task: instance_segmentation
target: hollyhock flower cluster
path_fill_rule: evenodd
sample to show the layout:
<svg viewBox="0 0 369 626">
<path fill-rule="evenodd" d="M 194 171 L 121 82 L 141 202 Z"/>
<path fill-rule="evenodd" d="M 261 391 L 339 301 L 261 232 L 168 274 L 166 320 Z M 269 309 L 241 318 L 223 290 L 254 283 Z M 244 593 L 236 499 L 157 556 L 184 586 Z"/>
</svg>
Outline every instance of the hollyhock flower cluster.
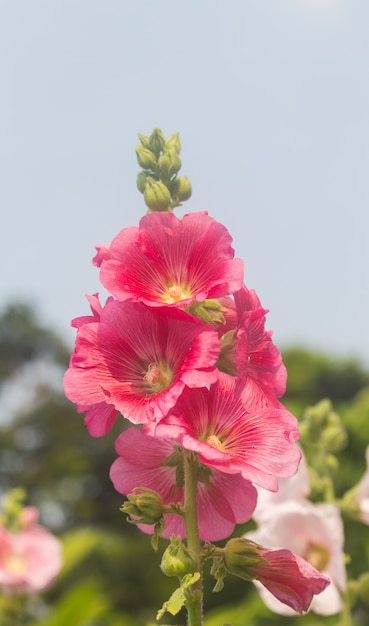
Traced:
<svg viewBox="0 0 369 626">
<path fill-rule="evenodd" d="M 12 532 L 0 524 L 0 587 L 4 594 L 32 594 L 43 590 L 50 586 L 62 567 L 62 555 L 61 542 L 46 529 L 38 524 L 38 511 L 33 507 L 25 507 L 20 516 L 21 528 L 19 532 Z"/>
<path fill-rule="evenodd" d="M 93 262 L 100 270 L 101 282 L 111 295 L 103 307 L 96 294 L 89 297 L 92 314 L 74 319 L 72 323 L 77 329 L 76 343 L 64 381 L 66 396 L 86 413 L 85 421 L 91 436 L 101 436 L 108 432 L 120 414 L 140 428 L 130 428 L 117 437 L 116 448 L 119 457 L 111 467 L 111 478 L 117 491 L 127 495 L 136 487 L 151 489 L 160 495 L 164 505 L 184 503 L 183 474 L 183 453 L 194 454 L 197 460 L 197 502 L 200 539 L 207 541 L 222 539 L 230 535 L 235 525 L 249 520 L 257 504 L 254 484 L 276 492 L 279 478 L 292 476 L 297 470 L 301 454 L 295 443 L 299 436 L 297 421 L 277 399 L 285 392 L 286 372 L 280 353 L 265 328 L 265 313 L 256 294 L 243 284 L 243 261 L 234 257 L 231 238 L 226 228 L 204 212 L 187 214 L 181 219 L 169 212 L 155 212 L 142 217 L 138 227 L 124 228 L 110 243 L 98 247 Z M 163 535 L 169 538 L 173 533 L 185 538 L 186 530 L 181 515 L 166 514 Z M 153 533 L 153 526 L 138 524 L 144 532 Z"/>
</svg>

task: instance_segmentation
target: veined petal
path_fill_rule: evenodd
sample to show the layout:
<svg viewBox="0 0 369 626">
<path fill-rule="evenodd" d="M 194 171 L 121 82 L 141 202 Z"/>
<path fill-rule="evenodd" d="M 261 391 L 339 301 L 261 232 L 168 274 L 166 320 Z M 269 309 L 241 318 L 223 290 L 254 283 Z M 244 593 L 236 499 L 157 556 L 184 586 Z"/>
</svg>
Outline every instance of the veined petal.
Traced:
<svg viewBox="0 0 369 626">
<path fill-rule="evenodd" d="M 64 379 L 65 393 L 70 400 L 84 407 L 107 404 L 136 424 L 160 420 L 176 402 L 186 386 L 197 387 L 209 385 L 217 379 L 215 364 L 220 349 L 220 345 L 217 333 L 212 326 L 203 324 L 200 320 L 180 310 L 166 307 L 154 309 L 139 303 L 112 301 L 108 301 L 102 310 L 98 321 L 84 324 L 78 330 L 74 352 Z M 97 412 L 93 411 L 88 419 L 89 427 L 93 430 L 91 419 L 98 419 Z M 96 432 L 104 431 L 105 426 L 96 426 Z"/>
<path fill-rule="evenodd" d="M 188 306 L 191 302 L 222 296 L 233 292 L 241 287 L 243 278 L 243 263 L 241 259 L 234 259 L 234 252 L 231 246 L 232 239 L 225 227 L 203 212 L 186 214 L 181 220 L 172 213 L 159 212 L 149 214 L 141 219 L 139 228 L 132 227 L 122 230 L 111 243 L 109 254 L 101 262 L 100 282 L 119 300 L 141 301 L 150 306 L 168 306 L 181 307 Z"/>
<path fill-rule="evenodd" d="M 164 505 L 184 503 L 184 495 L 183 486 L 176 484 L 177 467 L 173 462 L 167 463 L 174 453 L 177 453 L 179 464 L 182 460 L 180 443 L 172 439 L 151 436 L 137 428 L 130 428 L 119 436 L 116 442 L 116 449 L 119 457 L 111 467 L 110 476 L 117 491 L 127 495 L 137 486 L 152 489 L 160 495 Z M 201 480 L 201 470 L 197 496 L 199 527 L 200 538 L 205 541 L 215 541 L 226 538 L 232 533 L 236 524 L 243 523 L 250 519 L 256 505 L 256 491 L 252 484 L 238 475 L 226 475 L 214 469 L 208 470 L 204 469 L 205 480 Z M 175 533 L 185 538 L 186 532 L 183 519 L 177 515 L 167 514 L 165 520 L 164 537 L 168 538 Z M 139 524 L 138 527 L 144 532 L 152 534 L 154 526 Z"/>
<path fill-rule="evenodd" d="M 166 418 L 159 423 L 155 431 L 157 435 L 177 438 L 185 448 L 198 452 L 201 462 L 229 474 L 239 473 L 245 478 L 272 491 L 278 491 L 278 477 L 292 476 L 297 470 L 301 454 L 295 443 L 299 436 L 296 418 L 285 409 L 271 405 L 261 409 L 245 405 L 242 399 L 242 382 L 222 374 L 216 383 L 208 389 L 185 390 L 182 396 Z"/>
</svg>

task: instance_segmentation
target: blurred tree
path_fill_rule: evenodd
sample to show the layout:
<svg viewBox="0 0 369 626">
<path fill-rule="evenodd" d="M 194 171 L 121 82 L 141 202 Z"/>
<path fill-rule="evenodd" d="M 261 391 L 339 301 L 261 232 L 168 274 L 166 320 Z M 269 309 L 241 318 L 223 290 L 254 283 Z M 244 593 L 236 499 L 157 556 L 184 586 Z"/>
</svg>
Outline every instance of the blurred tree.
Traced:
<svg viewBox="0 0 369 626">
<path fill-rule="evenodd" d="M 296 347 L 283 350 L 283 357 L 288 373 L 287 391 L 284 399 L 296 401 L 305 406 L 310 404 L 314 404 L 323 398 L 328 397 L 335 404 L 350 401 L 364 387 L 369 385 L 369 374 L 363 370 L 359 363 L 353 359 L 342 359 L 334 358 L 318 353 L 309 351 L 305 348 Z"/>
<path fill-rule="evenodd" d="M 31 307 L 23 303 L 10 303 L 3 311 L 0 316 L 0 381 L 12 375 L 15 371 L 26 363 L 42 358 L 50 360 L 63 366 L 68 363 L 69 351 L 63 342 L 51 331 L 42 327 L 37 321 Z"/>
</svg>

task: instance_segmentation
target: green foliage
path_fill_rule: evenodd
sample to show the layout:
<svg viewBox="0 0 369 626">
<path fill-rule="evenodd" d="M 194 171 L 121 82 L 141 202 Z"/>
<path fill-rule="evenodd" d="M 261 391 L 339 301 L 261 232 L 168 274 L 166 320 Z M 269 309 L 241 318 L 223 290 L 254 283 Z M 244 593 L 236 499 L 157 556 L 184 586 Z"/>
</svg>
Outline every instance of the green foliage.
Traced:
<svg viewBox="0 0 369 626">
<path fill-rule="evenodd" d="M 363 371 L 358 362 L 353 359 L 337 359 L 302 348 L 290 348 L 283 351 L 283 357 L 288 373 L 287 392 L 285 398 L 289 401 L 297 401 L 304 406 L 314 404 L 323 398 L 329 398 L 334 405 L 351 400 L 364 387 L 369 385 L 369 374 Z"/>
</svg>

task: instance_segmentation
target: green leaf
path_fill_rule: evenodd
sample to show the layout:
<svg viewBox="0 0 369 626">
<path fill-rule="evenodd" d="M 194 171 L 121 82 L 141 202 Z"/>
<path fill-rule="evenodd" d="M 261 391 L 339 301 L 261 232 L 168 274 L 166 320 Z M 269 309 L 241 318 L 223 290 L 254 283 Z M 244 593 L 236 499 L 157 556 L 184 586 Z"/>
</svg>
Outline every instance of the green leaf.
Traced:
<svg viewBox="0 0 369 626">
<path fill-rule="evenodd" d="M 186 599 L 185 596 L 185 591 L 192 585 L 200 578 L 200 572 L 196 572 L 193 574 L 187 574 L 182 578 L 180 586 L 175 590 L 171 596 L 168 601 L 164 602 L 163 606 L 158 612 L 156 618 L 158 621 L 167 612 L 171 613 L 172 615 L 176 615 L 181 609 L 185 604 Z"/>
</svg>

